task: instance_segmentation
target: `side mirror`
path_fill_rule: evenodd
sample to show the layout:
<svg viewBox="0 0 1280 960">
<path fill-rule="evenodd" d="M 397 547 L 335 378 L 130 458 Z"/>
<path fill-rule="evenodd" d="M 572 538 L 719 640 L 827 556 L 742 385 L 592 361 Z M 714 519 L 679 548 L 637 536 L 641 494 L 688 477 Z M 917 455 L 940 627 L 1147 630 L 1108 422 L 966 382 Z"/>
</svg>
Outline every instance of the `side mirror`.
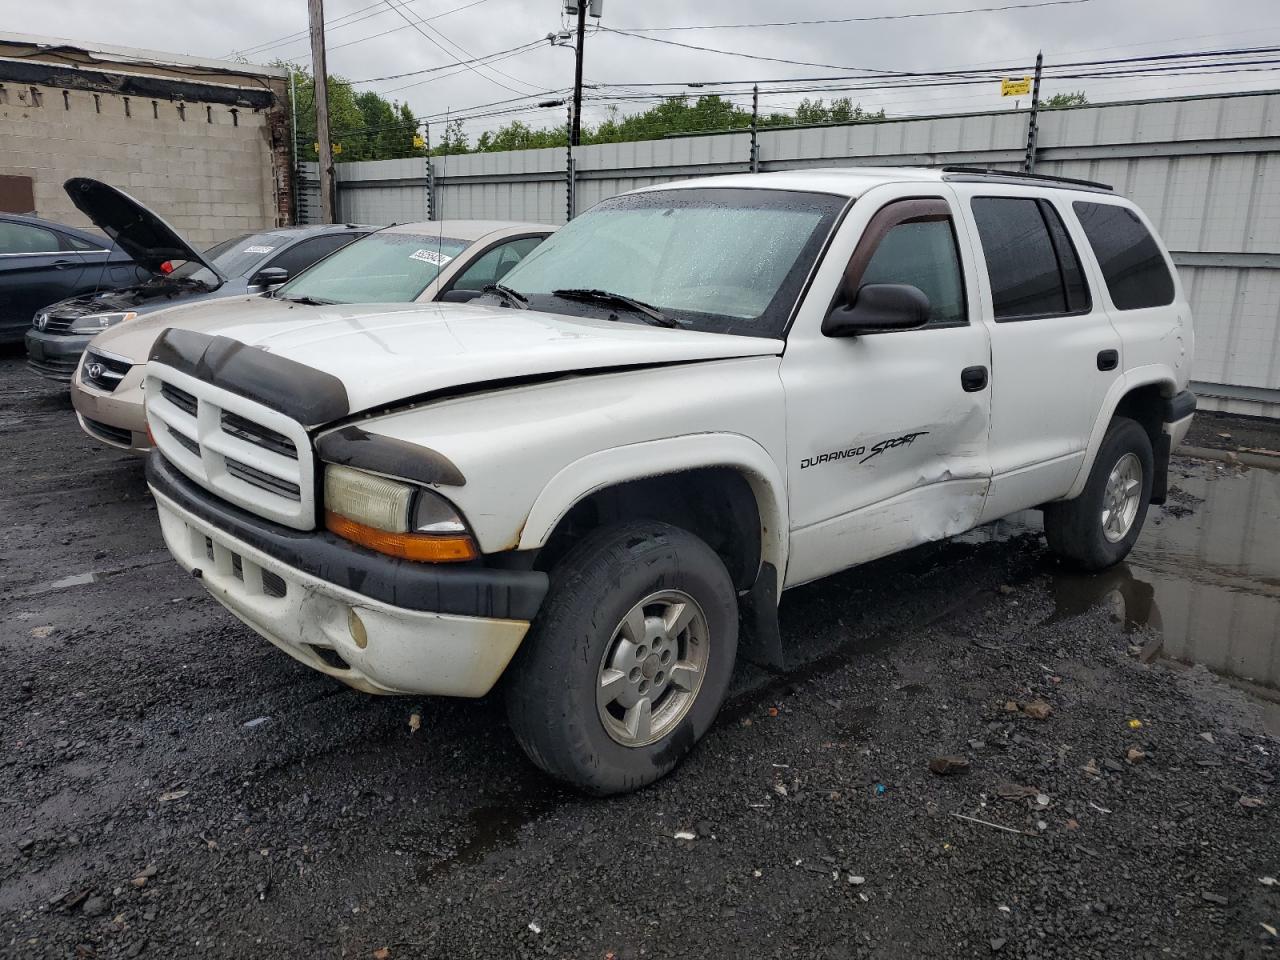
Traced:
<svg viewBox="0 0 1280 960">
<path fill-rule="evenodd" d="M 834 307 L 823 322 L 822 333 L 829 337 L 851 337 L 870 332 L 919 328 L 928 322 L 931 305 L 926 294 L 915 286 L 904 284 L 873 283 L 864 285 L 858 289 L 851 303 L 841 303 Z"/>
<path fill-rule="evenodd" d="M 467 302 L 481 296 L 482 291 L 472 289 L 454 288 L 443 293 L 438 299 L 443 302 L 454 302 L 456 303 Z"/>
<path fill-rule="evenodd" d="M 251 284 L 263 286 L 275 286 L 283 283 L 289 279 L 289 274 L 288 270 L 282 267 L 268 267 L 259 271 L 252 279 Z"/>
</svg>

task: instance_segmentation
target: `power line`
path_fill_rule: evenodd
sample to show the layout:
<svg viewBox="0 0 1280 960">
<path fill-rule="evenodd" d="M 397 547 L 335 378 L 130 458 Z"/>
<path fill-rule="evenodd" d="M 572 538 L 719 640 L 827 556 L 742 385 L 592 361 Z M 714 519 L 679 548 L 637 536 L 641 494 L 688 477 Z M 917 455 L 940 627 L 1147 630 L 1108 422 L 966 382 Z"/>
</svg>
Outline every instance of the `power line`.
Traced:
<svg viewBox="0 0 1280 960">
<path fill-rule="evenodd" d="M 478 68 L 471 64 L 466 64 L 450 51 L 426 32 L 421 25 L 410 19 L 397 4 L 396 0 L 382 0 L 386 4 L 408 23 L 423 37 L 460 65 L 465 66 L 479 77 L 513 93 L 521 92 L 494 78 L 481 73 Z"/>
<path fill-rule="evenodd" d="M 450 68 L 448 72 L 437 74 L 406 84 L 385 89 L 379 92 L 383 96 L 454 76 L 467 72 L 468 68 L 464 66 L 445 65 Z M 488 62 L 499 62 L 529 53 L 540 48 L 537 44 L 523 48 L 516 49 L 501 56 L 496 56 Z"/>
<path fill-rule="evenodd" d="M 388 35 L 399 31 L 408 28 L 411 24 L 403 24 L 385 31 L 330 46 L 328 50 L 332 51 Z M 487 2 L 489 0 L 471 0 L 473 1 L 423 19 L 423 22 L 433 21 Z M 388 12 L 384 10 L 380 12 Z"/>
<path fill-rule="evenodd" d="M 448 64 L 395 74 L 349 81 L 353 84 L 362 84 L 401 79 L 433 73 L 468 64 L 480 63 L 488 59 L 546 44 L 544 37 L 511 48 L 473 58 L 468 61 Z"/>
<path fill-rule="evenodd" d="M 1093 0 L 1044 0 L 1040 2 L 971 8 L 956 10 L 932 11 L 897 14 L 757 23 L 738 23 L 653 27 L 639 27 L 615 28 L 615 32 L 638 33 L 669 32 L 720 29 L 734 29 L 886 21 L 942 17 L 994 12 L 1034 9 L 1055 6 L 1067 6 L 1093 2 Z"/>
</svg>

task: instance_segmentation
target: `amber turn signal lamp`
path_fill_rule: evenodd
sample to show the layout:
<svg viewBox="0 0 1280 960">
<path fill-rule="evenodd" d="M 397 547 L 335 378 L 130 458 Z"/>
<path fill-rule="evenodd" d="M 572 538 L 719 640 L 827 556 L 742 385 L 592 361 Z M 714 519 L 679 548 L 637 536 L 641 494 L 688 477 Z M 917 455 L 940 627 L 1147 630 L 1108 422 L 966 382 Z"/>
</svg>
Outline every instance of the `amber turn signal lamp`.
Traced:
<svg viewBox="0 0 1280 960">
<path fill-rule="evenodd" d="M 470 536 L 449 535 L 444 536 L 415 533 L 403 533 L 389 532 L 359 523 L 332 511 L 325 511 L 325 528 L 343 538 L 377 552 L 403 559 L 419 562 L 460 562 L 476 559 L 479 554 Z"/>
</svg>

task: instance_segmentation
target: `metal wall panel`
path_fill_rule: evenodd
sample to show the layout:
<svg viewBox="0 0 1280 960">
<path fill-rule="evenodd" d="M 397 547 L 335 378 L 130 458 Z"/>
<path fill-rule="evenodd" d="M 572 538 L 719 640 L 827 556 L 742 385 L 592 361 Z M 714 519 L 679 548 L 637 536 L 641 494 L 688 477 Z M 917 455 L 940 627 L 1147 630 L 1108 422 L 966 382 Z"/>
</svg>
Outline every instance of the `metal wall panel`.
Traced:
<svg viewBox="0 0 1280 960">
<path fill-rule="evenodd" d="M 1280 93 L 1252 93 L 1095 105 L 1041 113 L 1037 172 L 1109 182 L 1147 211 L 1175 258 L 1196 319 L 1197 347 L 1193 375 L 1208 405 L 1272 415 L 1280 414 L 1280 110 Z M 762 171 L 824 166 L 969 164 L 1020 170 L 1025 148 L 1027 111 L 1006 111 L 759 132 L 759 152 Z M 564 223 L 568 214 L 565 148 L 433 157 L 434 215 L 438 218 L 489 218 Z M 574 150 L 576 207 L 580 213 L 603 199 L 641 186 L 749 169 L 750 135 L 731 133 L 583 147 Z M 346 220 L 374 223 L 421 219 L 427 210 L 426 162 L 411 159 L 338 165 L 340 212 Z"/>
</svg>

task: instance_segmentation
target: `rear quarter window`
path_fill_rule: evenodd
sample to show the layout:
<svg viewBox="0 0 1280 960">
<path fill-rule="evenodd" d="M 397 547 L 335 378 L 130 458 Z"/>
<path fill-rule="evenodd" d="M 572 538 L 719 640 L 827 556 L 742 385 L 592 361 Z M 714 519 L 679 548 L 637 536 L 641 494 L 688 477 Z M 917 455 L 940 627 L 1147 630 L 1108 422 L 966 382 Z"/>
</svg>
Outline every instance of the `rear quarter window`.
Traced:
<svg viewBox="0 0 1280 960">
<path fill-rule="evenodd" d="M 1073 207 L 1101 269 L 1114 306 L 1121 311 L 1163 306 L 1172 303 L 1174 298 L 1174 282 L 1158 243 L 1135 213 L 1125 206 L 1076 201 Z"/>
</svg>

